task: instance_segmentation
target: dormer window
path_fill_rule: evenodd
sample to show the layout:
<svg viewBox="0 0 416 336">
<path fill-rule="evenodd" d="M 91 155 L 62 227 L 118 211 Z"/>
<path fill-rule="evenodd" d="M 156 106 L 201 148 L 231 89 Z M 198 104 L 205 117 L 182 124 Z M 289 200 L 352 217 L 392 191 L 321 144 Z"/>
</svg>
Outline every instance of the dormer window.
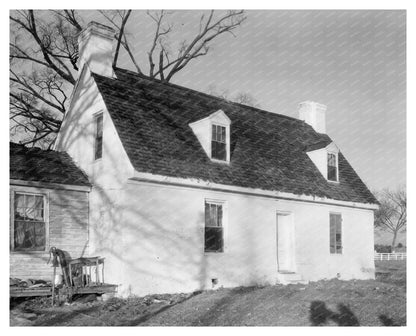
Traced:
<svg viewBox="0 0 416 336">
<path fill-rule="evenodd" d="M 338 180 L 338 165 L 337 154 L 333 153 L 328 153 L 327 156 L 327 178 L 329 181 L 333 181 L 337 182 Z"/>
<path fill-rule="evenodd" d="M 338 163 L 339 153 L 339 149 L 336 144 L 332 142 L 328 145 L 326 141 L 323 141 L 310 145 L 306 148 L 306 153 L 315 165 L 325 179 L 329 182 L 339 182 L 339 167 Z"/>
<path fill-rule="evenodd" d="M 200 143 L 208 158 L 213 162 L 222 164 L 230 163 L 230 135 L 231 121 L 226 114 L 221 110 L 219 110 L 206 117 L 189 124 L 190 127 Z"/>
<path fill-rule="evenodd" d="M 212 130 L 211 153 L 211 157 L 214 159 L 225 161 L 227 160 L 227 154 L 226 131 L 226 127 L 218 125 L 213 124 L 212 126 Z"/>
</svg>

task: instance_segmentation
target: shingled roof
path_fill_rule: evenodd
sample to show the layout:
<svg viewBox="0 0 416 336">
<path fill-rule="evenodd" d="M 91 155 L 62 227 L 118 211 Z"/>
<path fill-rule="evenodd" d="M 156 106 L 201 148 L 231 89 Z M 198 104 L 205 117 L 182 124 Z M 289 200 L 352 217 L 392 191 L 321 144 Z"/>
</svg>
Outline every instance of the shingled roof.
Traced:
<svg viewBox="0 0 416 336">
<path fill-rule="evenodd" d="M 38 182 L 55 183 L 69 185 L 86 186 L 90 186 L 87 176 L 77 167 L 71 158 L 67 153 L 50 150 L 44 150 L 35 147 L 31 148 L 18 144 L 10 142 L 10 179 Z"/>
<path fill-rule="evenodd" d="M 325 146 L 333 141 L 326 135 L 315 132 L 312 127 L 300 120 L 286 116 L 235 103 L 186 88 L 163 82 L 119 68 L 115 68 L 116 79 L 93 74 L 95 80 L 129 158 L 137 171 L 173 177 L 199 179 L 221 184 L 315 196 L 338 200 L 366 203 L 378 203 L 373 196 L 341 153 L 339 155 L 339 183 L 330 183 L 322 175 L 306 153 L 307 148 Z M 210 161 L 188 124 L 204 118 L 220 109 L 231 119 L 231 161 L 229 165 Z"/>
</svg>

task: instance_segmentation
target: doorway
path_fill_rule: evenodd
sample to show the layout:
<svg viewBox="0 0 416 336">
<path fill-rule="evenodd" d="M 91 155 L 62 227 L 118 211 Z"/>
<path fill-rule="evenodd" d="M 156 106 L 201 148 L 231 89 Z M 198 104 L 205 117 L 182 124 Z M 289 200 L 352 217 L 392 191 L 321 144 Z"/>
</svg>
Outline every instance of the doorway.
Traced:
<svg viewBox="0 0 416 336">
<path fill-rule="evenodd" d="M 294 232 L 294 228 L 293 217 L 290 212 L 282 212 L 278 211 L 276 217 L 276 232 L 277 252 L 277 256 L 278 272 L 282 273 L 289 272 L 287 273 L 295 272 L 295 255 Z"/>
</svg>

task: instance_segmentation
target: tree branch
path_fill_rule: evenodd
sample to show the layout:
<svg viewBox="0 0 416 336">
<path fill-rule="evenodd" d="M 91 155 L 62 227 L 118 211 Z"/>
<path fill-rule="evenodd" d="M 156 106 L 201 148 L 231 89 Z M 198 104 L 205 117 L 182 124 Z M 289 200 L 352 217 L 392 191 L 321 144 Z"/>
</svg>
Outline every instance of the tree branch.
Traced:
<svg viewBox="0 0 416 336">
<path fill-rule="evenodd" d="M 113 67 L 115 67 L 116 66 L 119 53 L 120 46 L 124 35 L 124 29 L 131 12 L 131 10 L 128 10 L 126 15 L 124 17 L 121 24 L 120 31 L 118 35 L 117 44 L 115 54 L 113 61 Z"/>
</svg>

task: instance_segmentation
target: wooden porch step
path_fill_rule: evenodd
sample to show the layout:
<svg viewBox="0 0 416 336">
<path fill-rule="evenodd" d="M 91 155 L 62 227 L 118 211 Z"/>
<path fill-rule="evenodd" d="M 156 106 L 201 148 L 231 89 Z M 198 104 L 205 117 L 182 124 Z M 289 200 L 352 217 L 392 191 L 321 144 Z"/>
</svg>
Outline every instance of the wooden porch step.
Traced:
<svg viewBox="0 0 416 336">
<path fill-rule="evenodd" d="M 277 279 L 278 283 L 285 284 L 306 284 L 309 282 L 304 280 L 300 274 L 294 272 L 286 271 L 279 271 L 278 274 Z"/>
</svg>

